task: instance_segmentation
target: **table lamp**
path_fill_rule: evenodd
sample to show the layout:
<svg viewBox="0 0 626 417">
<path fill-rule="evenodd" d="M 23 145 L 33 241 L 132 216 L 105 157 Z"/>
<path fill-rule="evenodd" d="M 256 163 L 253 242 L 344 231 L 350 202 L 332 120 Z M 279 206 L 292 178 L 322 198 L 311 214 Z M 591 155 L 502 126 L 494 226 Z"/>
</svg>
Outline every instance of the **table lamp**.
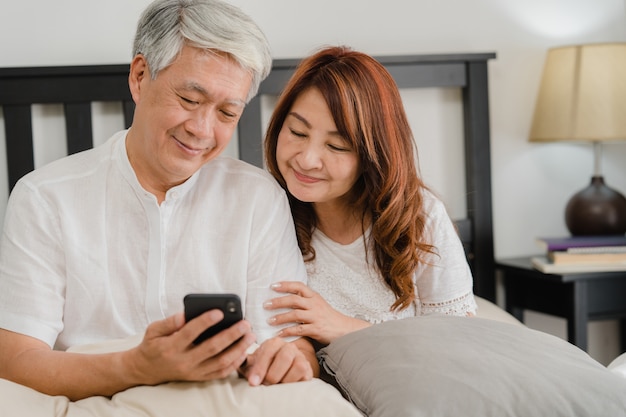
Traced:
<svg viewBox="0 0 626 417">
<path fill-rule="evenodd" d="M 574 195 L 567 203 L 565 211 L 566 225 L 572 235 L 623 235 L 626 231 L 626 197 L 606 185 L 601 172 L 601 158 L 602 142 L 626 140 L 626 43 L 599 43 L 552 48 L 548 51 L 536 104 L 529 140 L 533 142 L 556 141 L 584 141 L 593 143 L 594 155 L 594 170 L 590 185 Z"/>
</svg>

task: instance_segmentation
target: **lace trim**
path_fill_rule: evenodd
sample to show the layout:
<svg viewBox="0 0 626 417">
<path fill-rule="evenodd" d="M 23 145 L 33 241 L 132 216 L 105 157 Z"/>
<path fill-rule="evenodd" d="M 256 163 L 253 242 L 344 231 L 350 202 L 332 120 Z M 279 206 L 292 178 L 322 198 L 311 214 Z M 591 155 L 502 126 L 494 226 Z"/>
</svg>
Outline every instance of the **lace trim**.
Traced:
<svg viewBox="0 0 626 417">
<path fill-rule="evenodd" d="M 462 296 L 454 299 L 436 303 L 421 303 L 421 315 L 442 314 L 456 316 L 465 316 L 469 313 L 476 314 L 477 306 L 472 291 Z"/>
<path fill-rule="evenodd" d="M 396 320 L 416 316 L 414 308 L 409 308 L 398 313 L 393 313 L 395 312 L 385 314 L 383 317 L 373 317 L 372 315 L 364 314 L 355 314 L 354 317 L 358 319 L 363 320 L 372 324 L 379 324 L 388 321 Z"/>
</svg>

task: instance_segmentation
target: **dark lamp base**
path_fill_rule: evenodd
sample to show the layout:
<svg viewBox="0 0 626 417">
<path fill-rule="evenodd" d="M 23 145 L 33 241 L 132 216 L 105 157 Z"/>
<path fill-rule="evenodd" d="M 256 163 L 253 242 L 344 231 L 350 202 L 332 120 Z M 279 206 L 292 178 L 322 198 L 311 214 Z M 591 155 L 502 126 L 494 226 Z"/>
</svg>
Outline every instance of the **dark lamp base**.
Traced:
<svg viewBox="0 0 626 417">
<path fill-rule="evenodd" d="M 566 207 L 565 214 L 566 225 L 572 235 L 624 235 L 626 231 L 626 198 L 618 192 L 605 185 L 602 176 L 593 176 L 589 186 L 577 193 L 570 199 Z"/>
</svg>

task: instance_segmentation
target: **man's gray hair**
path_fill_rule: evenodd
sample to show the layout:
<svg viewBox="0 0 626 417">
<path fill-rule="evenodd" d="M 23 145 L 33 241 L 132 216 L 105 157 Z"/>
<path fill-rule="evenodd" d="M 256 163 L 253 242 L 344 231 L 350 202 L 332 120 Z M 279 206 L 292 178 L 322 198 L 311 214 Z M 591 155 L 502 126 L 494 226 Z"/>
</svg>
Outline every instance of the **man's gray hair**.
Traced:
<svg viewBox="0 0 626 417">
<path fill-rule="evenodd" d="M 267 77 L 271 68 L 272 59 L 268 42 L 264 34 L 255 22 L 238 8 L 218 0 L 157 0 L 150 4 L 140 17 L 134 42 L 133 55 L 142 54 L 146 59 L 152 78 L 156 78 L 159 72 L 171 64 L 178 56 L 186 45 L 210 51 L 226 53 L 243 68 L 252 74 L 252 84 L 247 98 L 248 102 L 257 92 L 261 81 Z"/>
</svg>

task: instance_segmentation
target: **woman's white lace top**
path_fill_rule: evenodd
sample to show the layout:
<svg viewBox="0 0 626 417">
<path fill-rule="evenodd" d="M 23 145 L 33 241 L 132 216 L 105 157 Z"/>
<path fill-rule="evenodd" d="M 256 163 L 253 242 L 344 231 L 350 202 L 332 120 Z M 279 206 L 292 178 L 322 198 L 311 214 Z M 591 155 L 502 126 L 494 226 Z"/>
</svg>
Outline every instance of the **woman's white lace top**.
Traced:
<svg viewBox="0 0 626 417">
<path fill-rule="evenodd" d="M 315 230 L 312 237 L 312 244 L 316 252 L 316 259 L 307 263 L 308 281 L 310 287 L 322 295 L 329 304 L 344 314 L 373 323 L 413 316 L 436 314 L 464 316 L 469 312 L 475 313 L 477 308 L 472 291 L 472 276 L 459 238 L 442 202 L 429 192 L 424 191 L 424 208 L 427 213 L 426 232 L 435 248 L 436 254 L 427 254 L 425 263 L 419 266 L 414 275 L 416 298 L 409 308 L 398 311 L 391 311 L 390 307 L 395 301 L 395 296 L 378 272 L 371 249 L 369 247 L 369 266 L 365 259 L 365 248 L 363 236 L 350 244 L 343 245 L 333 241 L 319 230 Z M 369 228 L 364 235 L 367 242 L 371 231 Z"/>
</svg>

